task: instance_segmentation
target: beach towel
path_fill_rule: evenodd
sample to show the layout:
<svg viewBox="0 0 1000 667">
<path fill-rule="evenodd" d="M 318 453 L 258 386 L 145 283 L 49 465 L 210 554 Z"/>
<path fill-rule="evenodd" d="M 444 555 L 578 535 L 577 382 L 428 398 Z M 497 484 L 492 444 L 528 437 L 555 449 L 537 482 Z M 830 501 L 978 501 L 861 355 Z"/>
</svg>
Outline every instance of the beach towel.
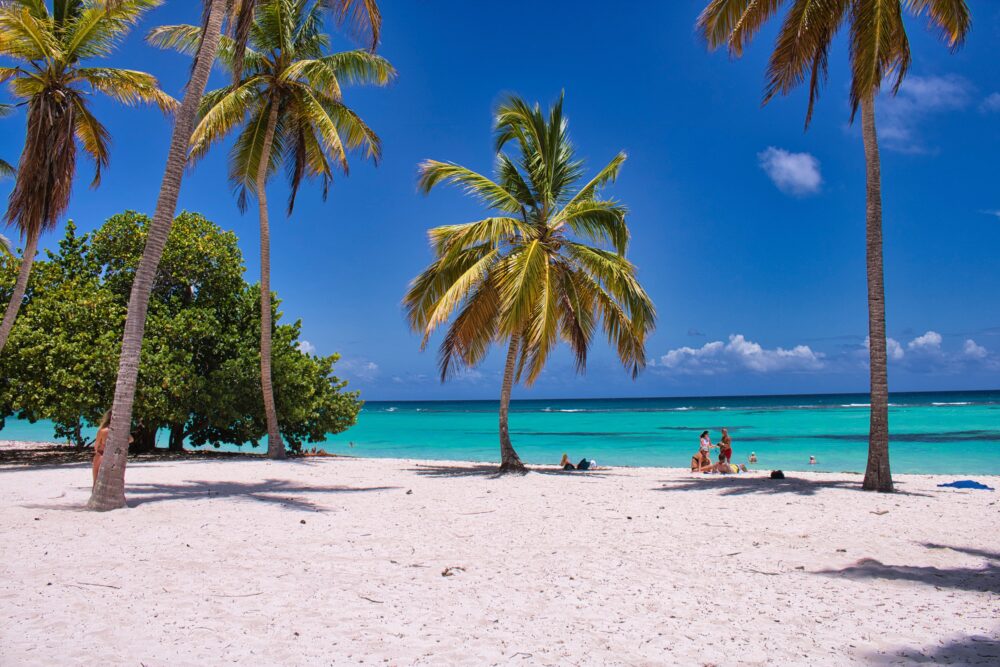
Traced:
<svg viewBox="0 0 1000 667">
<path fill-rule="evenodd" d="M 937 487 L 950 487 L 962 489 L 971 489 L 994 490 L 993 488 L 972 480 L 958 480 L 953 482 L 938 484 Z"/>
</svg>

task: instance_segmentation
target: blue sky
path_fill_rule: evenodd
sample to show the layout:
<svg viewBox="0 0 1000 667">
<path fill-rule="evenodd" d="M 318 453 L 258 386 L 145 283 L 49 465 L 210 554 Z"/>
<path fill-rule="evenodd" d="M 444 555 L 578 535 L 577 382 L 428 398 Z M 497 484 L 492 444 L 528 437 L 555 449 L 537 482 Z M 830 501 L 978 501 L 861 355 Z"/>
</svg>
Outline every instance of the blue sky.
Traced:
<svg viewBox="0 0 1000 667">
<path fill-rule="evenodd" d="M 658 328 L 647 344 L 652 364 L 635 382 L 624 372 L 603 340 L 596 340 L 586 376 L 576 376 L 568 354 L 557 353 L 534 388 L 515 390 L 515 397 L 635 396 L 856 391 L 867 389 L 863 153 L 858 127 L 849 124 L 844 38 L 831 53 L 831 75 L 808 133 L 803 131 L 805 100 L 801 91 L 760 108 L 761 89 L 775 27 L 763 31 L 742 61 L 706 51 L 693 26 L 704 1 L 631 4 L 610 13 L 606 2 L 511 0 L 500 13 L 494 4 L 453 1 L 381 0 L 385 22 L 381 52 L 399 69 L 399 81 L 388 89 L 347 89 L 345 97 L 383 138 L 384 160 L 377 168 L 355 159 L 350 177 L 338 179 L 324 204 L 318 186 L 304 186 L 291 221 L 284 218 L 285 184 L 272 184 L 273 285 L 283 300 L 285 318 L 301 318 L 310 350 L 344 355 L 338 371 L 370 399 L 493 398 L 499 393 L 498 353 L 481 367 L 443 385 L 436 380 L 434 349 L 420 353 L 418 337 L 408 331 L 399 305 L 408 282 L 431 259 L 424 236 L 428 227 L 482 218 L 476 203 L 445 187 L 425 197 L 415 190 L 416 163 L 426 158 L 449 160 L 486 172 L 491 166 L 491 109 L 506 91 L 548 104 L 564 90 L 572 137 L 593 170 L 624 148 L 630 155 L 617 184 L 607 192 L 629 206 L 633 243 L 630 255 L 659 311 Z M 995 51 L 1000 42 L 1000 3 L 970 0 L 975 26 L 966 47 L 952 55 L 918 19 L 907 21 L 915 62 L 899 96 L 877 105 L 882 143 L 887 304 L 891 390 L 983 389 L 1000 387 L 1000 186 L 1000 86 Z M 82 159 L 69 215 L 85 231 L 125 208 L 152 212 L 167 149 L 170 125 L 156 110 L 120 108 L 98 99 L 95 108 L 114 136 L 112 163 L 99 190 L 89 190 L 90 168 Z M 184 182 L 179 208 L 198 211 L 239 234 L 252 282 L 259 270 L 256 214 L 239 215 L 230 192 L 223 146 L 200 163 Z M 118 66 L 150 70 L 178 98 L 190 66 L 186 57 L 149 48 L 140 37 L 155 24 L 198 22 L 196 3 L 173 0 L 151 13 L 113 58 Z M 15 163 L 23 138 L 23 113 L 0 122 L 0 155 Z M 11 181 L 0 183 L 0 195 L 7 196 Z M 351 47 L 335 36 L 335 48 Z"/>
</svg>

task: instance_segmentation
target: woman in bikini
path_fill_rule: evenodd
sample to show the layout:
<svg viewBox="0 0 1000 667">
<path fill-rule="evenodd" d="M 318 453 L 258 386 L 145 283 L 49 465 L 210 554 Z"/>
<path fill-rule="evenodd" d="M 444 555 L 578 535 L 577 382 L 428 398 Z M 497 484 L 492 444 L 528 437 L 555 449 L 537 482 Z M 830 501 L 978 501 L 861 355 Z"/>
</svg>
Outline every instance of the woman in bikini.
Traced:
<svg viewBox="0 0 1000 667">
<path fill-rule="evenodd" d="M 96 482 L 103 457 L 107 440 L 111 418 L 111 410 L 108 410 L 104 415 L 100 423 L 94 443 L 93 472 L 93 484 L 96 484 Z"/>
</svg>

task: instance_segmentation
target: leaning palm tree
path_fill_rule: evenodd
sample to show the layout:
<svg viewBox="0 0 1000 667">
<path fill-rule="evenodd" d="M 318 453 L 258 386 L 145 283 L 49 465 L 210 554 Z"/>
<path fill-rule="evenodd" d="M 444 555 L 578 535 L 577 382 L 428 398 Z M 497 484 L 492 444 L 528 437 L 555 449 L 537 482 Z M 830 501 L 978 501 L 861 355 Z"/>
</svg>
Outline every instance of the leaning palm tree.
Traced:
<svg viewBox="0 0 1000 667">
<path fill-rule="evenodd" d="M 899 90 L 912 60 L 903 17 L 904 8 L 917 17 L 926 13 L 949 47 L 956 49 L 963 41 L 971 26 L 971 16 L 965 0 L 789 0 L 790 7 L 781 27 L 769 64 L 763 104 L 767 103 L 778 94 L 787 94 L 809 77 L 809 92 L 805 123 L 808 128 L 816 99 L 827 75 L 828 55 L 834 36 L 846 23 L 849 28 L 851 80 L 850 97 L 852 120 L 860 107 L 866 167 L 866 240 L 870 358 L 870 420 L 869 453 L 863 489 L 887 492 L 893 491 L 888 448 L 888 395 L 883 270 L 880 162 L 875 120 L 875 101 L 884 80 L 891 79 L 893 95 Z M 761 26 L 780 12 L 784 0 L 712 0 L 698 18 L 698 26 L 712 49 L 726 45 L 732 57 L 740 57 Z"/>
<path fill-rule="evenodd" d="M 348 173 L 347 151 L 356 150 L 377 161 L 380 154 L 380 138 L 342 101 L 341 84 L 352 83 L 387 85 L 395 76 L 395 71 L 385 59 L 364 50 L 328 54 L 330 38 L 323 32 L 324 6 L 314 0 L 268 0 L 259 6 L 257 18 L 250 29 L 248 46 L 243 49 L 243 76 L 230 86 L 206 93 L 201 104 L 201 119 L 192 136 L 191 160 L 198 160 L 215 144 L 234 131 L 238 135 L 230 154 L 230 179 L 236 189 L 239 209 L 245 212 L 248 192 L 257 195 L 261 252 L 261 298 L 260 365 L 262 390 L 268 434 L 268 456 L 281 459 L 286 455 L 277 418 L 271 375 L 272 298 L 270 283 L 270 231 L 266 188 L 267 180 L 285 162 L 290 188 L 287 214 L 291 215 L 302 178 L 320 178 L 325 199 L 336 168 Z M 147 38 L 154 45 L 193 54 L 198 48 L 200 28 L 188 25 L 156 27 Z M 223 37 L 217 59 L 227 69 L 234 70 L 236 47 L 234 40 Z"/>
<path fill-rule="evenodd" d="M 125 505 L 124 478 L 129 436 L 146 315 L 155 275 L 173 222 L 184 169 L 187 163 L 189 146 L 198 110 L 218 48 L 224 24 L 229 26 L 238 45 L 245 45 L 253 22 L 256 0 L 204 0 L 203 21 L 199 44 L 181 106 L 176 116 L 160 192 L 142 258 L 137 268 L 130 295 L 115 390 L 109 436 L 99 475 L 88 503 L 90 509 L 103 511 L 120 508 Z M 327 4 L 335 11 L 339 23 L 369 38 L 371 51 L 377 45 L 382 21 L 375 0 L 327 0 Z M 242 49 L 237 47 L 234 70 L 240 73 Z"/>
<path fill-rule="evenodd" d="M 26 242 L 15 286 L 0 326 L 0 352 L 6 343 L 22 302 L 41 233 L 53 229 L 68 206 L 76 169 L 77 144 L 95 161 L 95 172 L 91 187 L 100 185 L 102 169 L 108 167 L 110 134 L 92 113 L 89 93 L 96 91 L 126 105 L 153 103 L 166 112 L 175 106 L 174 100 L 160 90 L 156 78 L 144 72 L 90 65 L 91 60 L 109 55 L 146 11 L 160 4 L 160 0 L 119 0 L 112 5 L 101 0 L 55 1 L 51 11 L 42 0 L 5 0 L 0 3 L 0 55 L 15 61 L 16 65 L 0 67 L 0 82 L 8 82 L 12 95 L 27 107 L 26 137 L 4 222 L 15 227 Z"/>
<path fill-rule="evenodd" d="M 616 178 L 627 155 L 621 153 L 582 186 L 583 165 L 570 142 L 560 99 L 545 115 L 537 104 L 532 107 L 516 96 L 499 105 L 495 116 L 496 160 L 494 180 L 456 164 L 428 160 L 420 165 L 420 188 L 426 193 L 439 183 L 452 182 L 487 206 L 489 216 L 479 221 L 433 228 L 429 235 L 435 259 L 411 284 L 404 301 L 410 326 L 423 335 L 422 348 L 435 330 L 450 321 L 439 351 L 439 368 L 442 382 L 454 371 L 478 365 L 494 343 L 507 345 L 499 408 L 500 472 L 523 472 L 525 468 L 512 445 L 507 424 L 511 391 L 515 382 L 534 383 L 559 340 L 567 342 L 575 357 L 577 370 L 583 373 L 593 335 L 600 324 L 625 367 L 635 376 L 646 364 L 645 339 L 656 323 L 653 304 L 637 280 L 635 268 L 625 257 L 629 239 L 625 207 L 615 200 L 602 198 L 598 190 Z"/>
</svg>

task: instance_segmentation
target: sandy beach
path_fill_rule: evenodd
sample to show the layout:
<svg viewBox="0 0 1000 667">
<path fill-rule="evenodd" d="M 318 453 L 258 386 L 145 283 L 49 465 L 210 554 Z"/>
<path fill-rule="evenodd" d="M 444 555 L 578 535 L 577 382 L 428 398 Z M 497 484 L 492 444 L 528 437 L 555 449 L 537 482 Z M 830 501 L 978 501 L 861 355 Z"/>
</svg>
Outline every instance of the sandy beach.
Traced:
<svg viewBox="0 0 1000 667">
<path fill-rule="evenodd" d="M 1000 660 L 1000 493 L 937 488 L 955 477 L 899 476 L 894 496 L 861 492 L 859 475 L 796 473 L 779 482 L 762 473 L 720 478 L 667 469 L 621 468 L 577 474 L 542 468 L 524 477 L 494 478 L 491 465 L 431 461 L 313 458 L 278 463 L 249 458 L 211 460 L 136 461 L 128 467 L 128 509 L 102 514 L 79 511 L 89 495 L 88 464 L 0 465 L 0 665 L 201 665 L 454 664 L 485 665 L 669 664 L 690 665 L 997 664 Z M 1000 490 L 1000 478 L 971 476 Z"/>
</svg>

